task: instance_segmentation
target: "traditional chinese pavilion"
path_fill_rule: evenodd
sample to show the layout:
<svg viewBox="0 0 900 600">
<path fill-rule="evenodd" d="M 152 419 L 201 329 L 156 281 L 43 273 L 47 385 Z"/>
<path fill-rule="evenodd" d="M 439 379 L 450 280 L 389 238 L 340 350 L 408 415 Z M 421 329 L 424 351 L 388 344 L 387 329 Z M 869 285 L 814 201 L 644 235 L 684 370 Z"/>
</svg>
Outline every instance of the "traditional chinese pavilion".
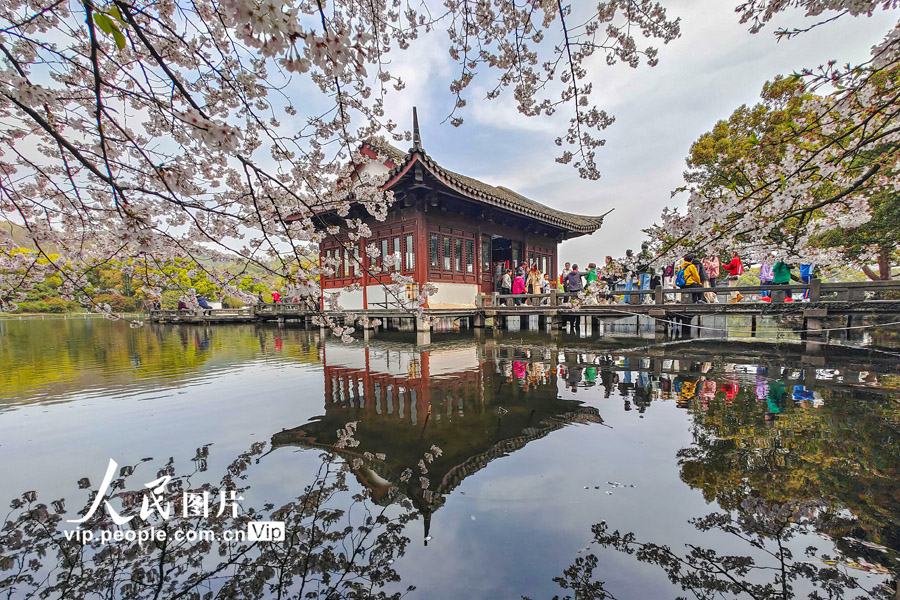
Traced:
<svg viewBox="0 0 900 600">
<path fill-rule="evenodd" d="M 354 206 L 348 218 L 362 218 L 372 230 L 372 237 L 353 244 L 346 239 L 328 237 L 320 246 L 320 258 L 337 258 L 342 262 L 332 277 L 323 278 L 321 284 L 325 292 L 341 291 L 341 304 L 347 309 L 389 308 L 398 302 L 386 294 L 383 284 L 392 283 L 389 269 L 380 268 L 379 259 L 368 259 L 363 248 L 374 242 L 384 255 L 400 257 L 399 265 L 392 268 L 412 277 L 418 286 L 427 282 L 437 285 L 438 292 L 428 300 L 432 308 L 474 306 L 478 292 L 490 293 L 506 267 L 523 262 L 534 263 L 553 280 L 557 275 L 557 247 L 561 241 L 592 233 L 601 227 L 604 216 L 583 216 L 553 209 L 504 187 L 494 186 L 451 171 L 439 165 L 423 148 L 414 108 L 413 145 L 406 153 L 380 140 L 366 142 L 360 151 L 372 160 L 358 170 L 373 175 L 388 175 L 383 188 L 393 191 L 395 200 L 385 221 L 379 222 L 361 206 Z M 332 213 L 321 215 L 327 222 L 340 220 Z M 357 256 L 368 266 L 379 269 L 360 268 Z M 351 284 L 360 284 L 358 290 L 344 289 Z"/>
</svg>

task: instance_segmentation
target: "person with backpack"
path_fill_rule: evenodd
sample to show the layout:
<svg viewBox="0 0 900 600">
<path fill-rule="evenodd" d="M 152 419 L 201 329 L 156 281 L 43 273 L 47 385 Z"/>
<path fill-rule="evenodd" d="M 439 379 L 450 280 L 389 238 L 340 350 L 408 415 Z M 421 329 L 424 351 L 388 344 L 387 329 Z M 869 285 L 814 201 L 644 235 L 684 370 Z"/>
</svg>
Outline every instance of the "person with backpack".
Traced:
<svg viewBox="0 0 900 600">
<path fill-rule="evenodd" d="M 696 257 L 692 254 L 685 255 L 682 263 L 676 275 L 675 286 L 684 289 L 698 288 L 702 287 L 700 274 L 694 263 Z M 702 300 L 702 294 L 696 293 L 692 293 L 692 298 L 695 303 Z"/>
<path fill-rule="evenodd" d="M 727 279 L 729 287 L 737 287 L 738 278 L 743 274 L 744 266 L 737 252 L 733 251 L 730 262 L 721 265 L 721 270 L 727 270 L 729 274 Z M 731 292 L 729 303 L 733 303 L 741 301 L 743 298 L 739 291 Z"/>
</svg>

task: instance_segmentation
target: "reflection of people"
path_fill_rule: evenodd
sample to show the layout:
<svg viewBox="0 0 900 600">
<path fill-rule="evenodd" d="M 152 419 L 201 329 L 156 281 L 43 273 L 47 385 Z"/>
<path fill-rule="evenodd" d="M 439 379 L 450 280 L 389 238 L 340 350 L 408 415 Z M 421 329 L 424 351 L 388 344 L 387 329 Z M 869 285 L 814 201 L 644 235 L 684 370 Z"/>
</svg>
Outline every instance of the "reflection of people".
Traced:
<svg viewBox="0 0 900 600">
<path fill-rule="evenodd" d="M 521 361 L 513 361 L 513 371 L 515 378 L 520 380 L 524 380 L 526 376 L 526 364 Z"/>
<path fill-rule="evenodd" d="M 766 420 L 775 420 L 778 414 L 783 413 L 783 398 L 785 394 L 785 385 L 780 381 L 771 381 L 768 387 L 768 393 L 766 399 L 768 412 L 765 416 Z"/>
<path fill-rule="evenodd" d="M 582 376 L 582 368 L 576 363 L 568 368 L 568 375 L 567 382 L 569 386 L 573 392 L 577 391 L 577 385 L 581 382 Z"/>
<path fill-rule="evenodd" d="M 757 401 L 765 401 L 768 394 L 768 381 L 765 377 L 766 367 L 758 367 L 756 378 L 756 387 L 755 389 Z"/>
<path fill-rule="evenodd" d="M 730 381 L 721 385 L 720 388 L 721 391 L 725 392 L 725 400 L 727 406 L 731 406 L 739 390 L 738 386 L 734 381 Z"/>
<path fill-rule="evenodd" d="M 802 385 L 797 385 L 793 386 L 792 399 L 797 403 L 804 407 L 810 406 L 808 401 L 813 400 L 814 396 L 812 391 L 806 389 L 806 387 Z"/>
<path fill-rule="evenodd" d="M 615 384 L 615 375 L 613 371 L 607 366 L 601 369 L 601 381 L 604 388 L 604 398 L 610 398 L 612 389 Z"/>
<path fill-rule="evenodd" d="M 709 402 L 713 400 L 715 397 L 717 389 L 717 382 L 712 379 L 705 379 L 702 384 L 702 387 L 699 393 L 699 397 L 701 401 L 701 407 L 703 410 L 707 410 L 709 406 Z"/>
<path fill-rule="evenodd" d="M 693 380 L 684 378 L 680 375 L 676 377 L 675 381 L 676 403 L 679 408 L 687 408 L 691 399 L 694 397 L 697 385 L 699 384 L 699 379 Z"/>
</svg>

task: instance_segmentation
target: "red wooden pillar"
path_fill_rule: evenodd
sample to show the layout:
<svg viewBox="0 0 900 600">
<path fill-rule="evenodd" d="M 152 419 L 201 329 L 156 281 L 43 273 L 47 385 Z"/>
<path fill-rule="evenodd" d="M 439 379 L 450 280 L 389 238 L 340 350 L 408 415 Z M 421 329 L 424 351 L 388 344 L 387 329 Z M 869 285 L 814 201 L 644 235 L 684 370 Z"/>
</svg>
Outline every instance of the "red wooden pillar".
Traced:
<svg viewBox="0 0 900 600">
<path fill-rule="evenodd" d="M 430 262 L 430 249 L 428 235 L 427 217 L 423 208 L 416 212 L 415 223 L 415 231 L 416 233 L 414 237 L 416 246 L 415 253 L 416 259 L 415 272 L 414 276 L 419 289 L 427 282 Z"/>
</svg>

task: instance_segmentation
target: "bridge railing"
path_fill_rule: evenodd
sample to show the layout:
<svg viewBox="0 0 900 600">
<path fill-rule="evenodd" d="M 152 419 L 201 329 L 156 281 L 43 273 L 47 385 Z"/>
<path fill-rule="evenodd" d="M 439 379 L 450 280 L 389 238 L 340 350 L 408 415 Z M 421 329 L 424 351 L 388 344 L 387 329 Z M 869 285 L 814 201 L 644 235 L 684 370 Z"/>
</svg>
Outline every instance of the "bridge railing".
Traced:
<svg viewBox="0 0 900 600">
<path fill-rule="evenodd" d="M 739 293 L 743 295 L 760 294 L 767 291 L 777 299 L 784 298 L 788 290 L 793 293 L 809 291 L 810 302 L 829 301 L 853 301 L 860 302 L 868 300 L 867 293 L 894 290 L 900 291 L 900 280 L 884 281 L 838 282 L 823 283 L 818 279 L 812 279 L 809 283 L 793 282 L 786 284 L 771 284 L 752 286 L 706 287 L 686 288 L 666 288 L 660 287 L 650 290 L 637 289 L 625 290 L 610 290 L 600 293 L 599 298 L 628 298 L 627 304 L 643 304 L 645 297 L 650 296 L 653 304 L 693 304 L 693 295 L 710 292 L 720 295 Z M 518 306 L 530 309 L 543 306 L 548 307 L 564 306 L 579 299 L 580 293 L 552 291 L 546 294 L 479 294 L 476 304 L 477 308 L 497 307 L 512 308 Z M 594 303 L 595 299 L 588 299 L 588 303 Z"/>
</svg>

